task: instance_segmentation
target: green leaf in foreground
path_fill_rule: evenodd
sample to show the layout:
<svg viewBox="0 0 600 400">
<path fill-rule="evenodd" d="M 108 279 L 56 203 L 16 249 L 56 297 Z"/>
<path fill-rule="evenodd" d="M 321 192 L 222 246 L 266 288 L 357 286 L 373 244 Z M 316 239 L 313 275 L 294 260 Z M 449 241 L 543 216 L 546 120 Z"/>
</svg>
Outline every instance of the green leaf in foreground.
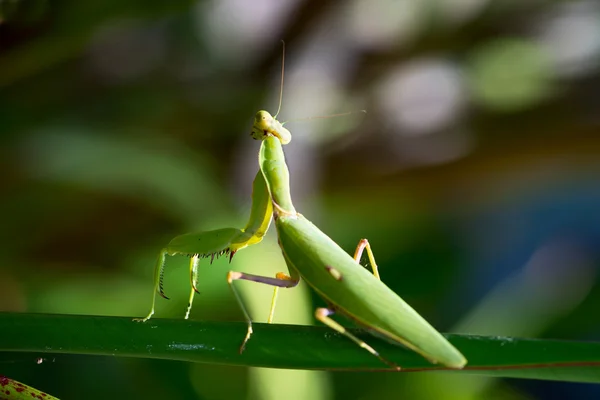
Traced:
<svg viewBox="0 0 600 400">
<path fill-rule="evenodd" d="M 180 319 L 152 319 L 145 323 L 133 322 L 131 318 L 90 316 L 0 313 L 0 351 L 58 353 L 150 358 L 233 365 L 277 368 L 361 371 L 385 371 L 385 365 L 349 340 L 325 327 L 318 327 L 272 324 L 254 324 L 254 334 L 242 355 L 237 351 L 246 331 L 246 323 L 230 322 L 192 321 Z M 505 337 L 460 335 L 445 335 L 470 361 L 465 369 L 454 373 L 581 382 L 600 382 L 600 343 L 553 340 L 526 339 Z M 378 339 L 361 330 L 352 330 L 360 337 L 365 339 L 384 356 L 400 365 L 407 371 L 446 370 L 429 363 L 414 352 Z"/>
</svg>

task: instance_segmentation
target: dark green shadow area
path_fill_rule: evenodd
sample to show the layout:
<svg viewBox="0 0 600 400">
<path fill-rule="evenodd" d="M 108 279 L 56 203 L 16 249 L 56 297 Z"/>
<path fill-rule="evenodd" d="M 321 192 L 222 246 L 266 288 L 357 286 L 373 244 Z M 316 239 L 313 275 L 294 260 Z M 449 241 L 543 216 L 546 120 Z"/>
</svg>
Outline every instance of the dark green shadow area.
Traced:
<svg viewBox="0 0 600 400">
<path fill-rule="evenodd" d="M 163 359 L 228 365 L 296 369 L 363 371 L 385 371 L 385 365 L 347 339 L 325 327 L 318 327 L 274 324 L 254 324 L 254 333 L 244 353 L 240 355 L 238 349 L 247 327 L 241 322 L 192 321 L 177 319 L 152 319 L 145 323 L 134 322 L 131 318 L 94 316 L 0 313 L 0 351 L 66 354 L 78 354 Z M 600 382 L 600 343 L 552 340 L 525 339 L 505 337 L 461 335 L 445 335 L 470 361 L 464 370 L 451 372 L 491 376 L 584 382 Z M 361 330 L 352 330 L 358 336 L 366 340 L 384 356 L 402 366 L 405 372 L 444 369 L 429 363 L 413 352 L 378 339 Z"/>
</svg>

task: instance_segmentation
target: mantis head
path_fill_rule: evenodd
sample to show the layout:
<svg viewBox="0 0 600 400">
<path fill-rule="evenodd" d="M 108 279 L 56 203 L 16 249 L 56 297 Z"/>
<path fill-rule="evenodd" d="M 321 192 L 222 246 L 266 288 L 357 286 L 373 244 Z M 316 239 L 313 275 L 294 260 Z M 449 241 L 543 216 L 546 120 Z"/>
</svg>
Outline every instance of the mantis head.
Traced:
<svg viewBox="0 0 600 400">
<path fill-rule="evenodd" d="M 251 132 L 251 136 L 256 140 L 262 140 L 269 134 L 270 134 L 278 138 L 282 144 L 288 144 L 291 140 L 291 133 L 267 111 L 262 110 L 257 112 Z"/>
</svg>

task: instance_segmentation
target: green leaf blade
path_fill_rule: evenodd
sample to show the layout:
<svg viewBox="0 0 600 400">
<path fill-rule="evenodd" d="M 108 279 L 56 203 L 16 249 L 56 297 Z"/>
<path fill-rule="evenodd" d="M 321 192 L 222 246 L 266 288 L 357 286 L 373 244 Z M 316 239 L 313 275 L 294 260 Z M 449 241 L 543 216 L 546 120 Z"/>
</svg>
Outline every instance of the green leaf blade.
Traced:
<svg viewBox="0 0 600 400">
<path fill-rule="evenodd" d="M 246 331 L 246 324 L 239 322 L 193 321 L 181 319 L 152 319 L 144 323 L 134 322 L 131 318 L 115 317 L 5 313 L 0 313 L 0 351 L 78 354 L 162 359 L 230 365 L 293 369 L 364 371 L 390 371 L 379 360 L 357 346 L 349 340 L 325 327 L 319 327 L 273 324 L 254 324 L 254 333 L 243 354 L 239 354 L 239 347 Z M 600 342 L 588 342 L 447 334 L 448 340 L 464 353 L 469 362 L 465 369 L 451 373 L 486 375 L 485 376 L 600 383 Z M 385 357 L 401 366 L 404 372 L 448 370 L 429 363 L 414 352 L 378 339 L 361 330 L 352 331 L 367 341 Z"/>
</svg>

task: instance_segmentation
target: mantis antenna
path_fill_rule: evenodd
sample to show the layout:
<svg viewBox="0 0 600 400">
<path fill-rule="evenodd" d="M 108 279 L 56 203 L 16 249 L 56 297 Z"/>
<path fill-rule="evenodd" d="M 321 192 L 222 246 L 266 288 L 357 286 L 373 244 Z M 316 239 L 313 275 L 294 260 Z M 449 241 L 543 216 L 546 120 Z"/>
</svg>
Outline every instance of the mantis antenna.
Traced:
<svg viewBox="0 0 600 400">
<path fill-rule="evenodd" d="M 294 119 L 282 122 L 282 126 L 290 122 L 307 121 L 317 119 L 325 119 L 338 117 L 345 116 L 357 113 L 365 113 L 366 115 L 367 111 L 365 110 L 355 110 L 357 111 L 352 111 L 341 113 L 319 116 L 308 117 L 304 118 Z"/>
<path fill-rule="evenodd" d="M 281 76 L 279 100 L 278 108 L 276 114 L 272 117 L 276 120 L 281 110 L 283 94 L 284 84 L 285 60 L 285 41 L 281 39 L 282 47 L 282 55 Z M 316 116 L 305 118 L 289 120 L 281 123 L 282 126 L 289 122 L 307 121 L 317 119 L 324 119 L 345 116 L 360 112 L 361 112 L 366 114 L 367 110 L 360 110 L 356 111 L 353 111 L 341 113 L 322 116 Z"/>
<path fill-rule="evenodd" d="M 284 40 L 281 40 L 282 44 L 282 62 L 281 77 L 280 90 L 279 103 L 277 111 L 274 117 L 276 119 L 278 115 L 280 112 L 282 104 L 282 99 L 284 83 L 284 79 L 285 59 L 285 44 Z"/>
</svg>

